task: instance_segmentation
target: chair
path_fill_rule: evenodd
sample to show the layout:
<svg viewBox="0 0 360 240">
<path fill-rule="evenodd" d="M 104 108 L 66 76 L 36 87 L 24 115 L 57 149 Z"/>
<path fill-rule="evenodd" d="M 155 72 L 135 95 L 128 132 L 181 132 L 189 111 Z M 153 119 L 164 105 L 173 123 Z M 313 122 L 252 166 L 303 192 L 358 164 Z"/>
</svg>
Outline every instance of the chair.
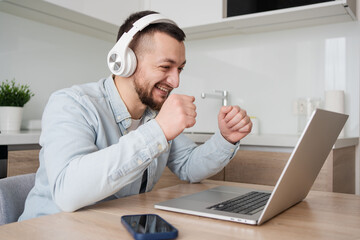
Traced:
<svg viewBox="0 0 360 240">
<path fill-rule="evenodd" d="M 28 194 L 34 185 L 35 181 L 35 173 L 30 173 L 32 174 L 27 174 L 9 177 L 0 179 L 0 226 L 9 223 L 17 221 L 19 217 L 22 213 L 24 209 L 25 201 Z"/>
</svg>

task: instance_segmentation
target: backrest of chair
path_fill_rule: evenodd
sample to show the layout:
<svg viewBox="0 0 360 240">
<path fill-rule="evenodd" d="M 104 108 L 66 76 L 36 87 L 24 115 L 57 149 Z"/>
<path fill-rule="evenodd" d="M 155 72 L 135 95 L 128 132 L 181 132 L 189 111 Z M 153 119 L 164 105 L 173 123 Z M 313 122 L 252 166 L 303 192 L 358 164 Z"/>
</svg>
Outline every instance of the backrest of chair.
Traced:
<svg viewBox="0 0 360 240">
<path fill-rule="evenodd" d="M 22 213 L 24 209 L 25 200 L 29 192 L 33 187 L 35 182 L 35 173 L 30 173 L 32 174 L 27 174 L 9 177 L 0 180 L 0 225 L 1 225 L 17 221 L 19 217 Z"/>
</svg>

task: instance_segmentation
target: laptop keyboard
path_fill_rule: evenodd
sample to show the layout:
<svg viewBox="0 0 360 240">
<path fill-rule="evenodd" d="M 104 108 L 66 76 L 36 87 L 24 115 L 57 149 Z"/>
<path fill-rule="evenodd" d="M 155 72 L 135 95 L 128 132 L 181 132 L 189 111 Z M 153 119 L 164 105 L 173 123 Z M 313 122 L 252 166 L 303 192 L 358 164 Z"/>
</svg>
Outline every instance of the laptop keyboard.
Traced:
<svg viewBox="0 0 360 240">
<path fill-rule="evenodd" d="M 206 209 L 209 209 L 230 212 L 251 215 L 256 213 L 263 209 L 267 202 L 270 196 L 270 193 L 268 193 L 252 191 L 243 195 L 234 198 L 217 204 L 209 207 Z"/>
</svg>

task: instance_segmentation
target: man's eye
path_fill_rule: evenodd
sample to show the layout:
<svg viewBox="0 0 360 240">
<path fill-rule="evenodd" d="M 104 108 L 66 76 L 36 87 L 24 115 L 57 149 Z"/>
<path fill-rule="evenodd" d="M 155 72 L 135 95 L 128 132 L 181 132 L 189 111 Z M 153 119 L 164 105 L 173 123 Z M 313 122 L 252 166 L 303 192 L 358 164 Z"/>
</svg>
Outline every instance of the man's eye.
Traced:
<svg viewBox="0 0 360 240">
<path fill-rule="evenodd" d="M 169 69 L 171 67 L 169 66 L 161 66 L 161 68 L 165 69 Z"/>
</svg>

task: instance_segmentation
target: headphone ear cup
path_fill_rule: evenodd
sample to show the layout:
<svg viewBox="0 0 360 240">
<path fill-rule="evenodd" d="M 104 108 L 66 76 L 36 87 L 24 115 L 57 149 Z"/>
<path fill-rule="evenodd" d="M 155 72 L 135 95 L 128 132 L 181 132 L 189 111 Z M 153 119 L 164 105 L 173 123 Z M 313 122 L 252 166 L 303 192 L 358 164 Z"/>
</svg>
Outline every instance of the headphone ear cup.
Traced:
<svg viewBox="0 0 360 240">
<path fill-rule="evenodd" d="M 121 76 L 126 77 L 130 77 L 135 72 L 137 64 L 137 61 L 136 56 L 132 49 L 128 48 L 127 49 L 125 57 L 124 69 L 122 74 L 121 75 Z"/>
</svg>

